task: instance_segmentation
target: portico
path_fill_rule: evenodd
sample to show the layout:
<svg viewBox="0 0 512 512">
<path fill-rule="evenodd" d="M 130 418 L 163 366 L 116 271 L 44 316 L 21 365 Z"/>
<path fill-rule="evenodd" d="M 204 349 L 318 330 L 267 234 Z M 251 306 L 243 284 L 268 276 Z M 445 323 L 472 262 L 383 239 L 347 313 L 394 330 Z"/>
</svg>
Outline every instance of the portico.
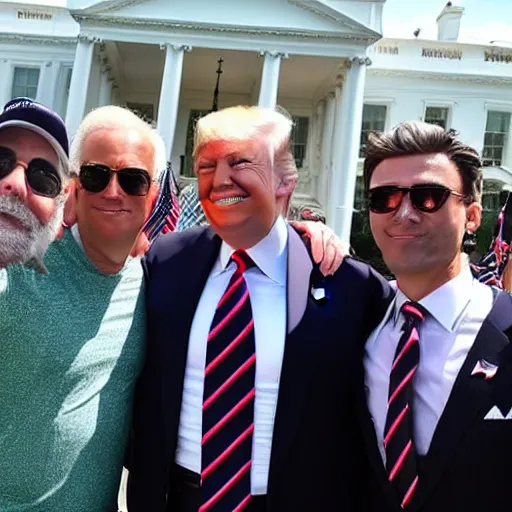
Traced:
<svg viewBox="0 0 512 512">
<path fill-rule="evenodd" d="M 240 104 L 254 104 L 271 108 L 280 105 L 291 114 L 296 122 L 294 153 L 301 174 L 295 201 L 310 203 L 326 212 L 328 222 L 343 239 L 349 239 L 356 175 L 365 74 L 370 61 L 366 56 L 366 48 L 379 38 L 381 2 L 355 2 L 367 10 L 366 24 L 326 5 L 325 1 L 279 0 L 280 19 L 275 19 L 276 5 L 272 0 L 249 0 L 236 10 L 232 2 L 222 1 L 215 11 L 207 0 L 194 0 L 186 4 L 152 0 L 139 2 L 113 1 L 107 10 L 102 2 L 75 13 L 74 17 L 81 27 L 70 88 L 66 122 L 71 135 L 75 132 L 82 118 L 90 108 L 112 101 L 135 109 L 154 121 L 164 140 L 174 171 L 184 179 L 190 175 L 191 130 L 196 119 L 211 110 L 218 60 L 222 59 L 222 74 L 220 78 L 219 108 Z M 204 13 L 205 20 L 197 19 L 200 12 Z"/>
</svg>

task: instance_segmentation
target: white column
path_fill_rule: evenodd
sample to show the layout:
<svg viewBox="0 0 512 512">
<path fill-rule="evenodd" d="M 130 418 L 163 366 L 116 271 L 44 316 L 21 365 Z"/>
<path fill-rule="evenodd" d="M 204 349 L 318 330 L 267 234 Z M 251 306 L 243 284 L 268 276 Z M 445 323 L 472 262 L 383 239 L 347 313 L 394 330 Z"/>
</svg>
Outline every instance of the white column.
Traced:
<svg viewBox="0 0 512 512">
<path fill-rule="evenodd" d="M 0 111 L 6 103 L 12 99 L 12 93 L 14 73 L 14 67 L 11 60 L 7 59 L 0 60 Z"/>
<path fill-rule="evenodd" d="M 56 91 L 61 70 L 61 63 L 57 61 L 50 61 L 45 63 L 41 66 L 40 71 L 37 93 L 36 100 L 52 109 L 55 109 L 55 103 Z"/>
<path fill-rule="evenodd" d="M 355 57 L 350 60 L 350 65 L 341 94 L 336 106 L 336 124 L 341 118 L 341 138 L 336 135 L 338 130 L 335 129 L 335 136 L 333 143 L 335 150 L 335 160 L 331 191 L 331 204 L 334 208 L 334 214 L 331 224 L 338 236 L 346 243 L 350 243 L 351 224 L 352 220 L 356 181 L 360 139 L 366 70 L 366 66 L 372 62 L 366 57 Z"/>
<path fill-rule="evenodd" d="M 118 86 L 114 83 L 112 84 L 111 103 L 113 105 L 119 105 L 120 103 L 120 94 Z"/>
<path fill-rule="evenodd" d="M 51 108 L 51 106 L 48 101 L 47 81 L 49 77 L 50 71 L 51 62 L 44 62 L 40 67 L 40 69 L 37 87 L 36 100 L 37 101 Z"/>
<path fill-rule="evenodd" d="M 335 225 L 336 208 L 339 194 L 335 194 L 333 189 L 334 185 L 334 175 L 336 171 L 340 152 L 339 150 L 343 136 L 343 110 L 342 103 L 343 77 L 338 76 L 333 98 L 333 130 L 331 140 L 331 148 L 328 163 L 328 176 L 329 184 L 327 189 L 328 203 L 329 207 L 327 216 L 329 225 L 334 229 Z"/>
<path fill-rule="evenodd" d="M 51 67 L 50 78 L 48 85 L 49 91 L 50 91 L 49 96 L 51 104 L 51 108 L 54 109 L 57 107 L 58 103 L 57 97 L 60 93 L 59 88 L 59 83 L 62 72 L 62 63 L 59 61 L 52 61 Z"/>
<path fill-rule="evenodd" d="M 88 84 L 88 88 L 85 107 L 84 112 L 84 116 L 92 110 L 98 107 L 100 83 L 101 67 L 99 55 L 98 56 L 95 51 L 92 61 Z"/>
<path fill-rule="evenodd" d="M 308 164 L 306 164 L 309 169 L 309 173 L 311 177 L 309 194 L 319 201 L 319 188 L 321 173 L 321 144 L 323 129 L 323 123 L 325 106 L 325 102 L 322 100 L 317 103 L 314 114 L 311 118 L 311 135 L 308 140 L 307 157 Z"/>
<path fill-rule="evenodd" d="M 71 80 L 68 101 L 66 116 L 66 124 L 70 138 L 74 136 L 84 115 L 86 103 L 90 75 L 94 52 L 94 40 L 83 36 L 78 40 Z"/>
<path fill-rule="evenodd" d="M 271 52 L 265 51 L 260 53 L 260 56 L 264 56 L 264 61 L 259 93 L 258 106 L 268 108 L 275 108 L 277 101 L 279 79 L 281 60 L 289 57 L 286 54 L 277 52 Z"/>
<path fill-rule="evenodd" d="M 167 158 L 170 159 L 174 138 L 179 105 L 179 101 L 183 64 L 183 60 L 185 51 L 191 51 L 191 46 L 177 46 L 167 43 L 160 47 L 166 51 L 162 83 L 159 102 L 157 122 L 157 129 L 164 140 Z"/>
<path fill-rule="evenodd" d="M 112 104 L 112 86 L 113 86 L 111 78 L 109 74 L 110 68 L 106 67 L 108 68 L 103 69 L 101 73 L 100 80 L 100 86 L 98 104 L 100 107 Z"/>
<path fill-rule="evenodd" d="M 325 100 L 324 117 L 322 136 L 321 157 L 321 167 L 319 181 L 319 186 L 318 199 L 329 218 L 329 187 L 331 179 L 332 163 L 332 145 L 334 125 L 335 107 L 335 94 L 332 92 L 327 95 Z"/>
</svg>

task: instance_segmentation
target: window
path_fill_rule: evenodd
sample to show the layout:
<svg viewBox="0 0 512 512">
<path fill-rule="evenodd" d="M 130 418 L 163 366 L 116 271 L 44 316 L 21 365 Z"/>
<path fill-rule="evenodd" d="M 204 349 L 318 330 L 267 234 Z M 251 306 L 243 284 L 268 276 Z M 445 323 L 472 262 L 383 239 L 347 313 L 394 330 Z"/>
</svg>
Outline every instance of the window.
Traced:
<svg viewBox="0 0 512 512">
<path fill-rule="evenodd" d="M 193 160 L 192 156 L 194 141 L 195 125 L 200 118 L 210 113 L 210 110 L 191 110 L 190 113 L 187 129 L 186 142 L 185 155 L 181 165 L 180 174 L 186 177 L 194 177 Z"/>
<path fill-rule="evenodd" d="M 426 107 L 425 112 L 424 121 L 427 123 L 439 126 L 446 130 L 448 123 L 449 107 Z"/>
<path fill-rule="evenodd" d="M 502 165 L 506 143 L 509 135 L 511 114 L 507 112 L 489 111 L 488 113 L 485 133 L 483 153 L 483 164 L 486 166 L 498 166 Z"/>
<path fill-rule="evenodd" d="M 308 137 L 309 121 L 309 117 L 296 117 L 292 117 L 294 125 L 291 134 L 291 139 L 292 151 L 294 156 L 297 169 L 301 169 L 304 164 L 304 160 L 306 156 L 306 152 Z"/>
<path fill-rule="evenodd" d="M 386 122 L 387 109 L 387 105 L 379 105 L 365 104 L 363 108 L 362 125 L 360 144 L 360 157 L 364 157 L 366 145 L 369 133 L 376 131 L 384 131 Z"/>
<path fill-rule="evenodd" d="M 65 89 L 62 95 L 56 95 L 57 110 L 63 119 L 65 118 L 67 111 L 67 107 L 71 82 L 72 72 L 72 68 L 64 67 L 61 72 L 62 73 L 61 77 L 59 81 L 60 87 L 59 85 L 60 90 Z"/>
<path fill-rule="evenodd" d="M 39 68 L 35 68 L 15 67 L 14 72 L 12 91 L 12 98 L 21 97 L 27 97 L 32 99 L 36 99 L 40 70 Z"/>
<path fill-rule="evenodd" d="M 151 123 L 154 119 L 154 108 L 153 104 L 127 102 L 127 107 L 135 113 L 141 118 L 147 122 Z"/>
<path fill-rule="evenodd" d="M 66 97 L 69 97 L 70 88 L 71 84 L 72 74 L 72 68 L 70 68 L 66 70 L 65 87 L 65 93 Z"/>
<path fill-rule="evenodd" d="M 490 211 L 497 212 L 501 209 L 500 202 L 500 192 L 484 192 L 482 196 L 482 206 L 484 211 Z"/>
</svg>

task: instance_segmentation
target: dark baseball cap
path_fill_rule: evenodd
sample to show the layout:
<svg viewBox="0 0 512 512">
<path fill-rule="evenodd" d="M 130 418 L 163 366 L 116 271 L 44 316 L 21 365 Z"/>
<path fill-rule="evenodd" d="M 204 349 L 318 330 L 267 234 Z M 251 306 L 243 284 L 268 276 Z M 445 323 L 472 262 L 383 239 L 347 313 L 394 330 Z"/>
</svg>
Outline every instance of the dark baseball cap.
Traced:
<svg viewBox="0 0 512 512">
<path fill-rule="evenodd" d="M 59 115 L 47 107 L 29 98 L 19 97 L 8 102 L 0 115 L 0 130 L 11 127 L 16 127 L 30 130 L 38 134 L 48 141 L 56 152 L 64 167 L 64 172 L 69 175 L 69 143 L 66 128 L 64 122 Z"/>
</svg>

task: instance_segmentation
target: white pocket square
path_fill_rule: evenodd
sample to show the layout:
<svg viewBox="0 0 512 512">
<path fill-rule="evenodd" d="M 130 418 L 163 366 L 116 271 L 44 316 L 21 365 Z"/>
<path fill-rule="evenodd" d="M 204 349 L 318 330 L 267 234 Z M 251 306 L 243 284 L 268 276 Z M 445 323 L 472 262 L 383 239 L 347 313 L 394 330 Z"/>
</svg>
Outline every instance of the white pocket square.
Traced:
<svg viewBox="0 0 512 512">
<path fill-rule="evenodd" d="M 512 407 L 506 416 L 504 416 L 500 409 L 499 410 L 498 406 L 493 406 L 489 411 L 484 418 L 484 420 L 512 420 Z"/>
</svg>

